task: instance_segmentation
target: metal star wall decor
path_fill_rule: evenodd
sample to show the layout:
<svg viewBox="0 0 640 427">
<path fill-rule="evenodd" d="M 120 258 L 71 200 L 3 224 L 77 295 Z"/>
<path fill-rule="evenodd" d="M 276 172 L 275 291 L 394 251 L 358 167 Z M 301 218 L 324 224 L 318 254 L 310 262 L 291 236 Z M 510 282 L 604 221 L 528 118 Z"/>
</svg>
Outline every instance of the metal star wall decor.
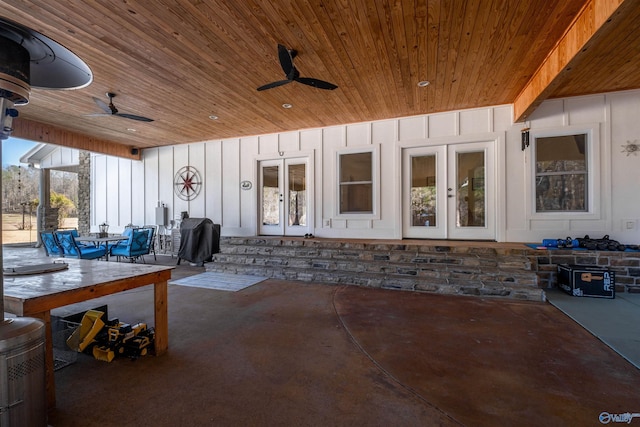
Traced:
<svg viewBox="0 0 640 427">
<path fill-rule="evenodd" d="M 186 166 L 178 170 L 174 178 L 174 192 L 179 198 L 186 201 L 190 201 L 196 198 L 200 192 L 202 185 L 202 180 L 198 171 L 194 167 Z"/>
<path fill-rule="evenodd" d="M 640 150 L 640 145 L 637 140 L 632 141 L 634 142 L 628 140 L 626 145 L 622 145 L 623 148 L 622 153 L 626 152 L 628 157 L 632 152 L 635 156 Z"/>
</svg>

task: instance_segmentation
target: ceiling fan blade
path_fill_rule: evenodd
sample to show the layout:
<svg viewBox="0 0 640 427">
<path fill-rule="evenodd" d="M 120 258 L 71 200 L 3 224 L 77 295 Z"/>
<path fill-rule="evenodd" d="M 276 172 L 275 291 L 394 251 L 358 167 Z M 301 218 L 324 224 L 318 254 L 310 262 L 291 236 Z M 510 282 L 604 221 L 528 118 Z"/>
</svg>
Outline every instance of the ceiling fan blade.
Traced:
<svg viewBox="0 0 640 427">
<path fill-rule="evenodd" d="M 278 44 L 278 55 L 280 63 L 285 75 L 289 78 L 291 78 L 290 75 L 294 68 L 293 65 L 293 59 L 291 53 L 284 45 Z"/>
<path fill-rule="evenodd" d="M 285 79 L 287 80 L 282 80 L 266 84 L 257 88 L 258 91 L 262 91 L 268 89 L 274 88 L 291 82 L 293 80 Z"/>
<path fill-rule="evenodd" d="M 332 90 L 336 89 L 338 86 L 334 84 L 321 80 L 312 78 L 298 77 L 295 81 L 321 89 Z"/>
<path fill-rule="evenodd" d="M 116 113 L 115 115 L 133 120 L 145 122 L 152 122 L 155 120 L 146 117 L 134 115 L 133 114 L 121 113 Z"/>
<path fill-rule="evenodd" d="M 93 98 L 94 102 L 98 105 L 98 107 L 110 115 L 113 114 L 109 106 L 105 102 L 98 98 L 94 97 Z"/>
</svg>

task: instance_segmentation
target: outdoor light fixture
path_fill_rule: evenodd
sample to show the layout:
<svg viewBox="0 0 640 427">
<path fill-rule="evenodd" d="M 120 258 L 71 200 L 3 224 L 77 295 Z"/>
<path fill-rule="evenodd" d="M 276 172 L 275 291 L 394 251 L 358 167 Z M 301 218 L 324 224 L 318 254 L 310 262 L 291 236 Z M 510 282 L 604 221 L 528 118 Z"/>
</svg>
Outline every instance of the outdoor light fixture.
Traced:
<svg viewBox="0 0 640 427">
<path fill-rule="evenodd" d="M 525 123 L 525 127 L 521 130 L 521 150 L 524 151 L 530 144 L 530 126 Z"/>
</svg>

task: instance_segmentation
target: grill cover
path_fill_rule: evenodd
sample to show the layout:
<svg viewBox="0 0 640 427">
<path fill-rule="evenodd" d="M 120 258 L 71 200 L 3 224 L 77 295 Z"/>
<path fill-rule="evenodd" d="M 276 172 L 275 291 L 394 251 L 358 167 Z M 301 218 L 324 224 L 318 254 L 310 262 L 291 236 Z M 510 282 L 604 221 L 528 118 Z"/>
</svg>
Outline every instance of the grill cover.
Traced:
<svg viewBox="0 0 640 427">
<path fill-rule="evenodd" d="M 220 224 L 214 224 L 209 218 L 186 218 L 181 221 L 180 230 L 181 240 L 178 255 L 178 263 L 179 265 L 181 258 L 190 262 L 199 264 L 212 261 L 212 255 L 220 252 Z"/>
</svg>

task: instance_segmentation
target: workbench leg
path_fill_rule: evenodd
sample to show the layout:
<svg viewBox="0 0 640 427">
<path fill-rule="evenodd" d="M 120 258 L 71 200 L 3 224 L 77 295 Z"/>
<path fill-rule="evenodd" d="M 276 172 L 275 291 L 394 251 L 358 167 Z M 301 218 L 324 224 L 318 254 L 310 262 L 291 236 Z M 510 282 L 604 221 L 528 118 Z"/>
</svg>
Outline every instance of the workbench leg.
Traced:
<svg viewBox="0 0 640 427">
<path fill-rule="evenodd" d="M 54 365 L 53 343 L 52 338 L 52 331 L 50 310 L 45 312 L 32 314 L 28 316 L 41 320 L 45 325 L 45 364 L 46 386 L 46 392 L 47 406 L 48 410 L 54 409 L 56 405 L 55 390 Z"/>
<path fill-rule="evenodd" d="M 160 356 L 166 352 L 168 347 L 168 319 L 167 296 L 167 281 L 154 283 L 154 298 L 155 320 L 155 352 L 156 356 Z"/>
</svg>

